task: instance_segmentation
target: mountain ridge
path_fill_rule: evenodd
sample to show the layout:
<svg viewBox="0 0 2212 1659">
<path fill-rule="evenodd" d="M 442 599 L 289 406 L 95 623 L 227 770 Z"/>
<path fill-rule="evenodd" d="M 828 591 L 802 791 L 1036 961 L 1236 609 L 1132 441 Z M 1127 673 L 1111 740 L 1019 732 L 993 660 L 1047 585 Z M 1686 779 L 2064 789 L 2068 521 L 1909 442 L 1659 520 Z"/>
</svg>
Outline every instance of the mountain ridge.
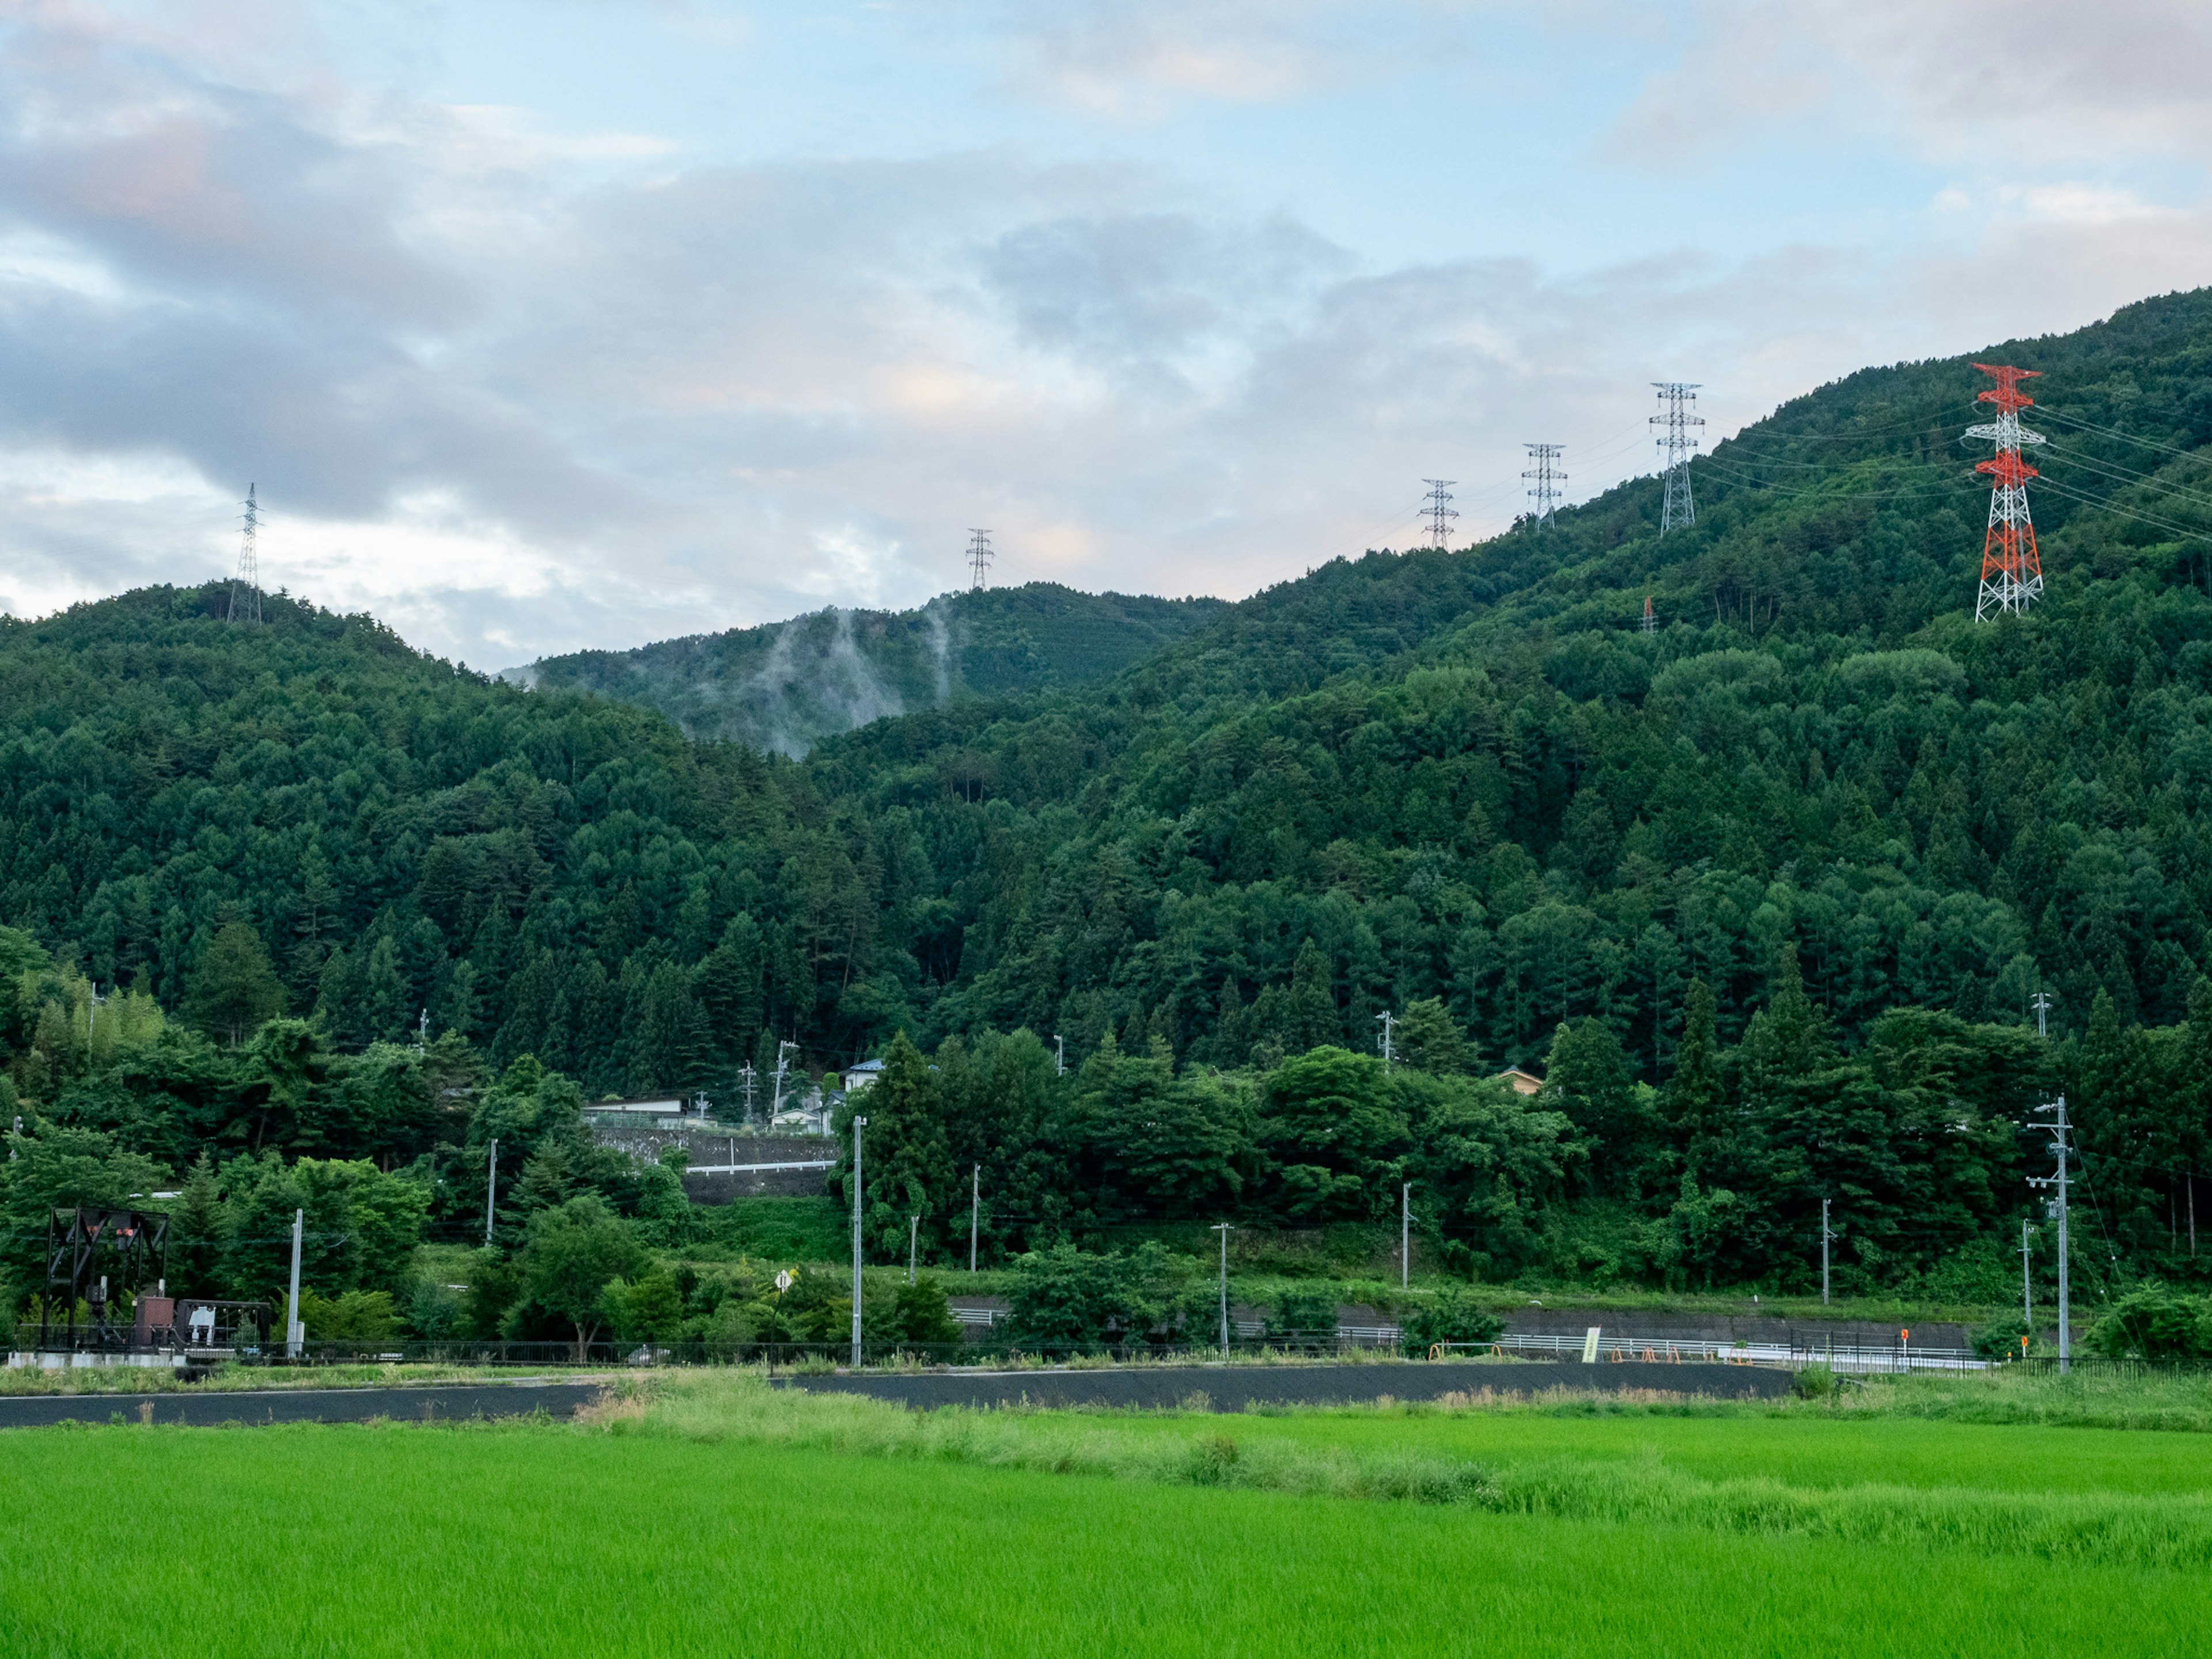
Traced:
<svg viewBox="0 0 2212 1659">
<path fill-rule="evenodd" d="M 1225 600 L 1086 592 L 1040 581 L 1017 586 L 951 592 L 904 613 L 832 606 L 779 623 L 658 641 L 627 651 L 584 651 L 538 659 L 526 673 L 507 670 L 504 677 L 533 686 L 592 691 L 658 708 L 694 738 L 722 738 L 797 757 L 823 738 L 880 719 L 971 696 L 993 696 L 1085 682 L 1112 673 L 1162 642 L 1203 627 L 1229 607 Z"/>
</svg>

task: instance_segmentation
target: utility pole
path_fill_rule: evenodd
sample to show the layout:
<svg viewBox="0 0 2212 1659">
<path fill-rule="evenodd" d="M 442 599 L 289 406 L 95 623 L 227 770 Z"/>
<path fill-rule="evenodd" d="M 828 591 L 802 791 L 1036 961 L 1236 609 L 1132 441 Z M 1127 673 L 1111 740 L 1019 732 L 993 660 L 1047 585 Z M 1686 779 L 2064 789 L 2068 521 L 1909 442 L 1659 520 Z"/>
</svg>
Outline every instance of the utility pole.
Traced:
<svg viewBox="0 0 2212 1659">
<path fill-rule="evenodd" d="M 757 1072 L 749 1061 L 742 1067 L 738 1074 L 740 1080 L 744 1101 L 744 1121 L 750 1126 L 752 1122 Z"/>
<path fill-rule="evenodd" d="M 427 1006 L 421 1010 L 418 1018 L 418 1039 L 416 1046 L 418 1053 L 422 1052 L 427 1048 L 427 1030 L 428 1020 Z"/>
<path fill-rule="evenodd" d="M 1656 626 L 1651 595 L 1646 594 L 1640 624 L 1641 631 L 1647 635 L 1655 634 Z"/>
<path fill-rule="evenodd" d="M 970 1273 L 976 1272 L 980 1212 L 980 1162 L 973 1165 L 971 1195 L 971 1228 Z"/>
<path fill-rule="evenodd" d="M 910 1285 L 915 1284 L 916 1261 L 918 1244 L 918 1229 L 919 1217 L 917 1213 L 910 1216 L 910 1236 L 908 1281 Z"/>
<path fill-rule="evenodd" d="M 1431 522 L 1431 545 L 1440 550 L 1448 550 L 1451 533 L 1450 522 L 1461 515 L 1449 505 L 1453 499 L 1446 487 L 1457 481 L 1425 477 L 1423 482 L 1431 487 L 1425 499 L 1429 504 L 1424 510 Z"/>
<path fill-rule="evenodd" d="M 1689 428 L 1705 425 L 1704 419 L 1690 412 L 1695 404 L 1698 383 L 1652 382 L 1658 392 L 1662 412 L 1651 417 L 1649 423 L 1663 428 L 1656 441 L 1663 459 L 1664 490 L 1661 533 L 1694 524 L 1694 507 L 1687 468 L 1691 454 L 1699 445 Z"/>
<path fill-rule="evenodd" d="M 489 1152 L 487 1199 L 485 1229 L 485 1244 L 488 1249 L 492 1246 L 495 1200 L 497 1141 L 495 1137 L 489 1141 Z"/>
<path fill-rule="evenodd" d="M 1225 1361 L 1230 1347 L 1229 1304 L 1227 1293 L 1226 1251 L 1227 1235 L 1231 1229 L 1231 1224 L 1218 1224 L 1212 1229 L 1220 1233 L 1219 1315 L 1220 1343 Z"/>
<path fill-rule="evenodd" d="M 1409 1288 L 1410 1271 L 1410 1182 L 1401 1185 L 1401 1290 Z"/>
<path fill-rule="evenodd" d="M 989 543 L 990 532 L 987 529 L 970 527 L 971 540 L 968 551 L 971 571 L 971 588 L 978 592 L 987 587 L 988 570 L 994 556 Z"/>
<path fill-rule="evenodd" d="M 777 1062 L 774 1076 L 775 1086 L 770 1115 L 770 1125 L 781 1112 L 786 1078 L 787 1073 L 787 1052 L 799 1047 L 793 1041 L 779 1040 Z"/>
<path fill-rule="evenodd" d="M 2051 1151 L 2057 1160 L 2056 1174 L 2048 1177 L 2029 1177 L 2031 1186 L 2057 1188 L 2053 1210 L 2057 1224 L 2057 1333 L 2060 1370 L 2063 1375 L 2070 1370 L 2069 1226 L 2068 1201 L 2069 1151 L 2064 1097 L 2062 1093 L 2051 1104 L 2038 1109 L 2037 1115 L 2048 1111 L 2055 1115 L 2048 1131 L 2052 1134 Z"/>
<path fill-rule="evenodd" d="M 1390 1069 L 1394 1057 L 1394 1040 L 1395 1016 L 1391 1011 L 1387 1010 L 1375 1018 L 1383 1028 L 1379 1042 L 1386 1073 Z"/>
<path fill-rule="evenodd" d="M 2021 445 L 2042 445 L 2045 437 L 2021 426 L 2018 412 L 2033 403 L 2017 388 L 2021 380 L 2039 377 L 2039 372 L 2004 366 L 1976 364 L 1972 367 L 1996 380 L 1998 385 L 1978 393 L 1977 401 L 1992 404 L 1997 410 L 1996 421 L 1967 428 L 1966 439 L 1992 441 L 1996 450 L 1992 459 L 1977 464 L 1974 471 L 1991 477 L 1992 492 L 1976 609 L 1977 622 L 2006 612 L 2024 613 L 2043 592 L 2043 579 L 2030 512 L 2027 481 L 2039 474 L 2021 458 Z"/>
<path fill-rule="evenodd" d="M 2035 1015 L 2039 1038 L 2047 1036 L 2046 1024 L 2047 1012 L 2052 1005 L 2052 1000 L 2046 992 L 2039 989 L 2030 1004 Z"/>
<path fill-rule="evenodd" d="M 1534 485 L 1526 492 L 1534 504 L 1529 527 L 1539 530 L 1553 520 L 1554 503 L 1564 492 L 1559 487 L 1568 477 L 1554 465 L 1564 456 L 1564 446 L 1557 444 L 1528 443 L 1523 445 L 1535 465 L 1522 473 L 1522 478 L 1534 480 Z"/>
<path fill-rule="evenodd" d="M 286 1340 L 288 1358 L 301 1358 L 304 1339 L 304 1323 L 300 1316 L 301 1268 L 304 1209 L 295 1209 L 292 1242 Z"/>
<path fill-rule="evenodd" d="M 2032 1270 L 2030 1237 L 2032 1224 L 2028 1218 L 2022 1217 L 2021 1251 L 2023 1267 L 2023 1331 L 2032 1339 L 2033 1330 Z"/>
<path fill-rule="evenodd" d="M 237 572 L 231 588 L 227 621 L 258 624 L 262 621 L 261 593 L 258 586 L 257 540 L 258 519 L 254 485 L 250 483 L 245 509 L 242 538 Z"/>
<path fill-rule="evenodd" d="M 1056 1033 L 1053 1038 L 1055 1047 L 1055 1055 L 1056 1076 L 1065 1076 L 1064 1038 Z"/>
<path fill-rule="evenodd" d="M 852 1318 L 851 1329 L 851 1364 L 856 1370 L 861 1363 L 862 1326 L 862 1133 L 869 1120 L 862 1115 L 853 1117 Z"/>
<path fill-rule="evenodd" d="M 1830 1301 L 1830 1242 L 1832 1236 L 1830 1227 L 1830 1208 L 1832 1200 L 1825 1196 L 1822 1200 L 1821 1243 L 1822 1286 L 1823 1306 L 1828 1305 Z"/>
</svg>

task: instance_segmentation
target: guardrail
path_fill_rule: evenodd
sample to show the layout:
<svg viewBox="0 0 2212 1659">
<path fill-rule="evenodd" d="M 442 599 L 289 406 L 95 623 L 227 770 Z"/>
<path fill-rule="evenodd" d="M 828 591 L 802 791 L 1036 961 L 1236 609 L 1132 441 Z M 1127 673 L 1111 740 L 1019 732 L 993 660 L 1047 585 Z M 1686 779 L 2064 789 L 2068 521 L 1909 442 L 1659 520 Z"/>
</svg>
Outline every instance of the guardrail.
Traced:
<svg viewBox="0 0 2212 1659">
<path fill-rule="evenodd" d="M 1796 1370 L 1816 1364 L 1849 1373 L 1982 1370 L 1997 1363 L 1964 1349 L 1905 1345 L 1824 1344 L 1817 1348 L 1806 1345 L 1686 1337 L 1605 1336 L 1601 1333 L 1594 1346 L 1588 1334 L 1507 1334 L 1487 1342 L 1438 1344 L 1431 1351 L 1436 1358 L 1452 1352 L 1553 1355 L 1604 1362 L 1743 1364 Z"/>
</svg>

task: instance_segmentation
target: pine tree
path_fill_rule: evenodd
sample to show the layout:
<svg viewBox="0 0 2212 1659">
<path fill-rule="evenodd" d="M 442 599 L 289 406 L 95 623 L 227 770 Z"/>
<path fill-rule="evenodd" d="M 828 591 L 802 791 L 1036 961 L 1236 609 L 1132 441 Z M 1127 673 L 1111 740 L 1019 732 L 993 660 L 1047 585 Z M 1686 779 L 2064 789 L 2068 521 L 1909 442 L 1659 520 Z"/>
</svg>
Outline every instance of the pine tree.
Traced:
<svg viewBox="0 0 2212 1659">
<path fill-rule="evenodd" d="M 1716 1003 L 1712 991 L 1702 978 L 1692 979 L 1685 994 L 1683 1030 L 1676 1048 L 1674 1074 L 1666 1092 L 1667 1111 L 1694 1165 L 1701 1148 L 1717 1131 L 1723 1094 L 1716 1024 Z"/>
<path fill-rule="evenodd" d="M 235 1048 L 285 1006 L 285 994 L 258 933 L 241 921 L 231 920 L 218 929 L 194 975 L 189 1004 L 193 1019 L 204 1030 Z"/>
<path fill-rule="evenodd" d="M 399 952 L 388 932 L 378 938 L 370 951 L 364 974 L 363 993 L 371 1040 L 399 1041 L 406 1035 L 414 1002 L 401 968 Z"/>
<path fill-rule="evenodd" d="M 1342 1025 L 1334 993 L 1328 963 L 1310 935 L 1304 941 L 1293 964 L 1285 1035 L 1291 1050 L 1300 1052 L 1327 1044 L 1340 1044 L 1343 1038 Z"/>
</svg>

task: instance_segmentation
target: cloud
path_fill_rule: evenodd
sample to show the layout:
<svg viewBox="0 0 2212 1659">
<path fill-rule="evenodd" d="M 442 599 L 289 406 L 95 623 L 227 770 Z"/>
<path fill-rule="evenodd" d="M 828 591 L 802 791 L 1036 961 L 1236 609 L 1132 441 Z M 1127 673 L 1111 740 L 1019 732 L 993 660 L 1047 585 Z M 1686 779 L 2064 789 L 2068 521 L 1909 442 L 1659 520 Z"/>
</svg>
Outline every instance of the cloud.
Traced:
<svg viewBox="0 0 2212 1659">
<path fill-rule="evenodd" d="M 1456 477 L 1465 532 L 1503 526 L 1522 505 L 1523 441 L 1564 441 L 1575 496 L 1650 465 L 1650 380 L 1704 380 L 1713 435 L 1861 362 L 1951 350 L 2085 320 L 2205 268 L 2207 217 L 2082 166 L 2017 180 L 2012 196 L 1962 173 L 1954 204 L 1916 214 L 1925 240 L 1887 252 L 1798 245 L 1737 260 L 1627 251 L 1609 265 L 1562 272 L 1529 257 L 1380 263 L 1284 211 L 1247 211 L 1157 170 L 1101 159 L 1068 165 L 1010 147 L 886 156 L 708 159 L 621 131 L 565 136 L 511 108 L 357 95 L 295 43 L 257 58 L 236 27 L 149 33 L 56 7 L 23 15 L 0 49 L 0 603 L 34 611 L 137 582 L 227 574 L 235 556 L 237 499 L 252 479 L 270 512 L 260 551 L 266 579 L 343 609 L 374 608 L 417 643 L 489 666 L 857 604 L 910 605 L 959 580 L 969 526 L 992 527 L 1001 580 L 1236 594 L 1365 545 L 1407 544 L 1424 476 Z M 1167 75 L 1105 12 L 1077 11 L 1092 61 Z M 1191 38 L 1273 27 L 1234 6 L 1193 13 Z M 1285 13 L 1297 40 L 1325 39 L 1331 12 Z M 1130 15 L 1146 41 L 1184 26 L 1157 9 Z"/>
<path fill-rule="evenodd" d="M 1844 141 L 1882 140 L 1920 158 L 2002 175 L 2033 173 L 2045 166 L 2184 155 L 2212 142 L 2212 103 L 2203 93 L 2212 64 L 2212 13 L 2196 0 L 2128 0 L 2094 8 L 2060 0 L 1808 0 L 1785 6 L 1759 0 L 1708 0 L 1696 12 L 1676 66 L 1654 77 L 1601 147 L 1613 160 L 1661 167 L 1716 161 L 1752 134 L 1813 149 Z"/>
</svg>

